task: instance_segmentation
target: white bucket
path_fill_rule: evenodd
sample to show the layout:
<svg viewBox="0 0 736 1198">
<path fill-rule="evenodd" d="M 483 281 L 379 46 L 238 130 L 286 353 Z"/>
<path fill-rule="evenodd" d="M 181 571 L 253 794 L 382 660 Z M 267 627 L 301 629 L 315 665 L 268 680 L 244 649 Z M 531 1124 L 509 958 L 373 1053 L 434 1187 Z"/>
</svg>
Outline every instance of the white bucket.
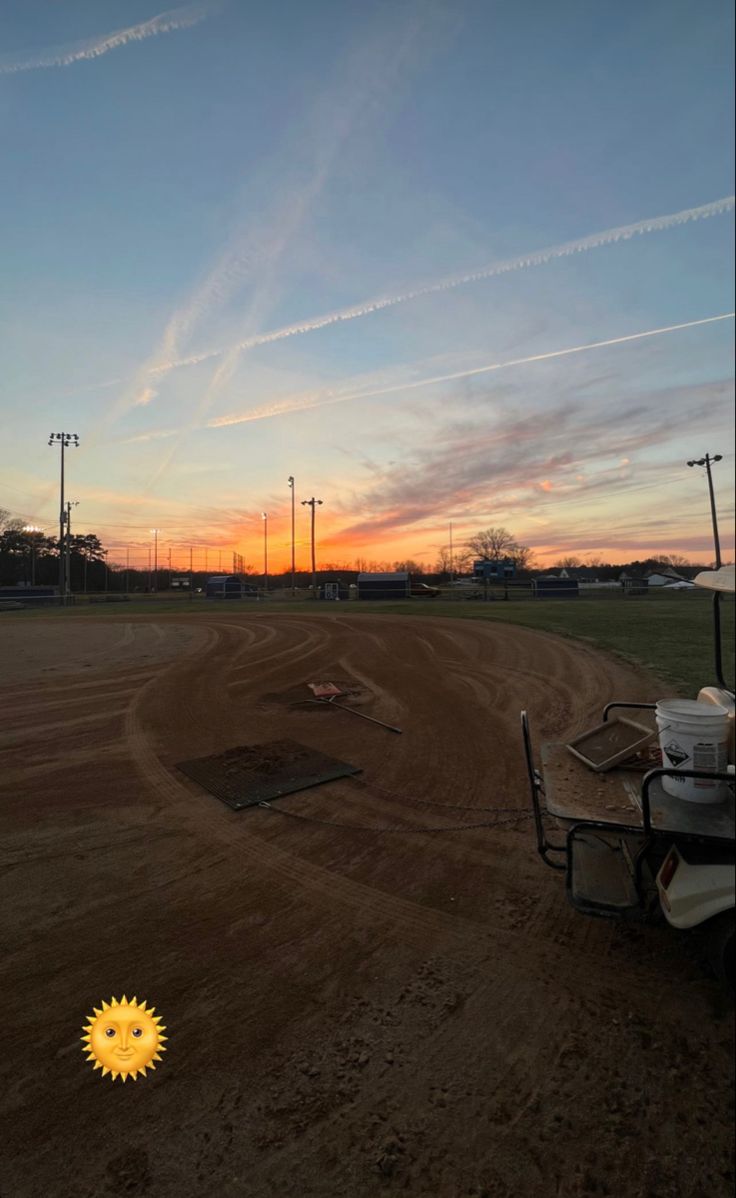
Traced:
<svg viewBox="0 0 736 1198">
<path fill-rule="evenodd" d="M 729 712 L 723 707 L 687 699 L 672 699 L 659 701 L 656 706 L 656 715 L 663 768 L 710 771 L 726 773 Z M 702 803 L 718 803 L 728 796 L 728 783 L 715 780 L 685 778 L 676 775 L 662 777 L 662 786 L 667 793 L 684 800 Z"/>
</svg>

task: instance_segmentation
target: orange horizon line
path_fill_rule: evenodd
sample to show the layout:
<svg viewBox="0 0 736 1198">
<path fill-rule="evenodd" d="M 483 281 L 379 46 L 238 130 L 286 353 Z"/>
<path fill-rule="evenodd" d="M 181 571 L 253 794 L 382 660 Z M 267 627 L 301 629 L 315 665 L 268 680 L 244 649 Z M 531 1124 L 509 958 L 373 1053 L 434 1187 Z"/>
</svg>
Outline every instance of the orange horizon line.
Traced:
<svg viewBox="0 0 736 1198">
<path fill-rule="evenodd" d="M 550 555 L 550 560 L 537 559 L 537 563 L 529 567 L 532 571 L 538 568 L 599 569 L 623 568 L 637 561 L 659 561 L 665 566 L 664 560 L 653 555 L 633 556 L 623 560 L 605 560 L 598 563 L 592 563 L 581 560 L 577 566 L 562 567 L 559 563 L 559 555 Z M 198 573 L 219 570 L 225 573 L 235 573 L 232 563 L 198 562 L 194 560 L 192 571 Z M 146 572 L 154 567 L 145 559 L 137 562 L 130 561 L 127 567 L 125 561 L 108 561 L 109 568 L 120 570 L 130 569 L 139 572 Z M 356 562 L 316 562 L 317 572 L 328 570 L 342 570 L 360 572 L 361 568 Z M 167 559 L 159 560 L 157 566 L 159 573 L 170 570 L 179 573 L 186 573 L 190 570 L 189 562 L 172 562 L 170 567 Z M 291 574 L 290 560 L 284 564 L 268 562 L 268 576 Z M 407 558 L 428 574 L 449 573 L 449 570 L 441 571 L 421 559 Z M 711 568 L 714 558 L 704 560 L 689 559 L 681 564 L 683 568 L 699 567 Z M 243 562 L 243 573 L 248 571 L 256 577 L 264 574 L 263 567 L 251 562 Z M 311 563 L 300 564 L 296 562 L 294 568 L 295 573 L 310 574 L 312 570 Z M 392 568 L 392 562 L 370 559 L 371 564 Z M 454 574 L 467 574 L 467 571 L 453 569 Z"/>
</svg>

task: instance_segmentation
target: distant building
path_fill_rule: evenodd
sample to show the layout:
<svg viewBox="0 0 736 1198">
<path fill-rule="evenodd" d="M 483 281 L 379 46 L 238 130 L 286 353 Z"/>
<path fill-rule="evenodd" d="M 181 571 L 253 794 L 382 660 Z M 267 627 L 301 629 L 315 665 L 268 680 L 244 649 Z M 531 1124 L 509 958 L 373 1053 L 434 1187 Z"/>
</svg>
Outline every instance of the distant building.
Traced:
<svg viewBox="0 0 736 1198">
<path fill-rule="evenodd" d="M 645 577 L 639 577 L 630 575 L 623 571 L 619 577 L 619 581 L 625 593 L 629 595 L 642 595 L 648 593 L 649 580 Z"/>
<path fill-rule="evenodd" d="M 319 589 L 323 599 L 336 601 L 343 600 L 348 600 L 350 596 L 349 584 L 340 579 L 335 580 L 326 580 Z"/>
<path fill-rule="evenodd" d="M 650 586 L 665 586 L 677 582 L 686 581 L 683 576 L 673 569 L 664 569 L 660 571 L 651 571 L 645 576 Z"/>
<path fill-rule="evenodd" d="M 535 577 L 532 584 L 535 597 L 540 598 L 566 598 L 579 597 L 579 583 L 576 579 L 550 574 Z"/>
<path fill-rule="evenodd" d="M 13 586 L 6 586 L 0 587 L 0 601 L 20 601 L 25 606 L 48 606 L 59 605 L 61 601 L 58 587 L 52 586 L 35 586 L 20 582 Z"/>
<path fill-rule="evenodd" d="M 258 592 L 254 587 L 235 575 L 210 576 L 206 583 L 206 597 L 213 599 L 228 599 L 257 598 Z"/>
<path fill-rule="evenodd" d="M 573 567 L 560 572 L 560 576 L 576 579 L 580 582 L 593 583 L 599 581 L 599 569 L 596 567 L 582 566 L 584 567 Z"/>
<path fill-rule="evenodd" d="M 358 573 L 358 600 L 392 600 L 410 598 L 410 574 L 405 571 L 394 572 L 368 573 L 364 572 Z"/>
</svg>

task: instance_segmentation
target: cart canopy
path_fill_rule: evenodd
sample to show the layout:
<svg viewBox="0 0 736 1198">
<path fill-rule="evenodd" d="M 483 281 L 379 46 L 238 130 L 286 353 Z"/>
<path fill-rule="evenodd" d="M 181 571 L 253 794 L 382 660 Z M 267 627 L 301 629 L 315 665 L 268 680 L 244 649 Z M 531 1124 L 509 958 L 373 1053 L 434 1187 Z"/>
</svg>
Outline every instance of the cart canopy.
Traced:
<svg viewBox="0 0 736 1198">
<path fill-rule="evenodd" d="M 736 590 L 736 574 L 734 565 L 726 565 L 715 571 L 704 571 L 695 576 L 694 581 L 696 585 L 711 590 L 732 593 Z"/>
</svg>

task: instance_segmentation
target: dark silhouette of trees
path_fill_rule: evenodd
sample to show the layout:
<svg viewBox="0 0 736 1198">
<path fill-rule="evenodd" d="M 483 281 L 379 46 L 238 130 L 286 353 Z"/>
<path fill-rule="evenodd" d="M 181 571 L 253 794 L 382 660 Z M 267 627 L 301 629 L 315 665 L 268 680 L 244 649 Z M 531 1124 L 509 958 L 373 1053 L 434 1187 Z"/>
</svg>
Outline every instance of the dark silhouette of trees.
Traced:
<svg viewBox="0 0 736 1198">
<path fill-rule="evenodd" d="M 513 534 L 504 527 L 490 527 L 477 533 L 467 541 L 467 547 L 479 559 L 498 561 L 507 560 L 512 560 L 518 571 L 529 570 L 533 564 L 533 557 L 531 549 L 517 542 Z"/>
</svg>

